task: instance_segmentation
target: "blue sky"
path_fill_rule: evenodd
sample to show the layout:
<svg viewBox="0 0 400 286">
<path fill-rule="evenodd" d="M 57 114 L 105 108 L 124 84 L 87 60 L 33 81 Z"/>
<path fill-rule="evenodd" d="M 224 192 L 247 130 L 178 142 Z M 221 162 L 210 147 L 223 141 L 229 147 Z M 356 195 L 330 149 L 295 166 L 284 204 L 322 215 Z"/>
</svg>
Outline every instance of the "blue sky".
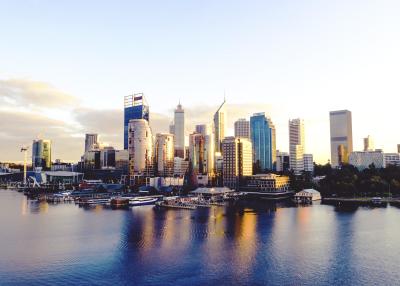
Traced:
<svg viewBox="0 0 400 286">
<path fill-rule="evenodd" d="M 355 148 L 360 150 L 362 137 L 371 134 L 377 147 L 393 152 L 400 141 L 400 134 L 381 127 L 398 122 L 396 108 L 399 104 L 400 28 L 399 1 L 177 1 L 0 1 L 0 78 L 6 86 L 12 80 L 46 83 L 59 93 L 66 93 L 77 100 L 58 107 L 32 103 L 36 108 L 22 108 L 10 103 L 10 97 L 0 108 L 0 112 L 18 111 L 32 117 L 38 115 L 61 120 L 56 127 L 75 138 L 81 138 L 85 132 L 108 133 L 100 127 L 88 130 L 85 122 L 76 120 L 77 109 L 104 112 L 121 109 L 124 95 L 134 92 L 144 92 L 151 106 L 151 111 L 168 117 L 179 99 L 189 109 L 195 110 L 200 106 L 207 106 L 211 109 L 219 104 L 225 91 L 228 102 L 234 105 L 233 111 L 239 109 L 241 104 L 254 105 L 245 109 L 247 113 L 266 111 L 277 125 L 278 149 L 287 150 L 287 120 L 300 116 L 306 120 L 307 152 L 314 153 L 318 162 L 325 162 L 329 157 L 328 111 L 338 109 L 349 109 L 353 111 L 353 124 Z M 45 128 L 30 129 L 25 132 L 26 138 L 3 131 L 10 145 L 21 144 L 38 133 L 57 136 Z M 72 143 L 68 148 L 60 148 L 55 156 L 71 160 L 78 159 L 81 151 L 71 152 Z M 122 134 L 113 134 L 108 140 L 119 148 L 122 143 Z M 18 160 L 19 153 L 7 156 L 0 156 L 0 160 Z M 192 112 L 193 121 L 197 122 L 205 117 Z M 54 139 L 55 143 L 62 145 L 63 140 Z M 63 99 L 49 97 L 50 102 Z M 81 126 L 79 130 L 74 129 L 73 124 Z M 25 103 L 33 98 L 27 96 Z M 234 112 L 230 117 L 236 120 Z"/>
</svg>

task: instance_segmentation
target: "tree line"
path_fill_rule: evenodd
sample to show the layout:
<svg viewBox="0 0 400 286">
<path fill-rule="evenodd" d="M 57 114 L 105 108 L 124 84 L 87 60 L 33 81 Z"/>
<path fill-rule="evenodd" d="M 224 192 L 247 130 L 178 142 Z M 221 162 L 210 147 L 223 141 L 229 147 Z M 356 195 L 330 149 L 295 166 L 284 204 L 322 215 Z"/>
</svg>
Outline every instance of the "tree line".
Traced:
<svg viewBox="0 0 400 286">
<path fill-rule="evenodd" d="M 396 166 L 390 165 L 385 168 L 376 168 L 373 164 L 363 170 L 359 170 L 355 167 L 351 165 L 344 165 L 339 168 L 332 168 L 330 164 L 324 165 L 315 165 L 314 174 L 314 179 L 312 176 L 305 174 L 297 178 L 293 178 L 292 184 L 294 189 L 313 187 L 321 192 L 324 197 L 336 196 L 345 197 L 358 197 L 387 196 L 400 196 L 400 166 Z"/>
</svg>

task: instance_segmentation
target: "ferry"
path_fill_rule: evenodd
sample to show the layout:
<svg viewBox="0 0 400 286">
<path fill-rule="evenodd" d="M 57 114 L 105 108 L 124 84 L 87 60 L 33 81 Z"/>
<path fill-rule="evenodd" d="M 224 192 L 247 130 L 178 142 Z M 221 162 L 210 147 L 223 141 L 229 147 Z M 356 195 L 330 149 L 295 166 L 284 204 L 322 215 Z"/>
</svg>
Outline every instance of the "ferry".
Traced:
<svg viewBox="0 0 400 286">
<path fill-rule="evenodd" d="M 158 200 L 158 198 L 156 197 L 134 197 L 129 199 L 129 206 L 136 206 L 147 205 L 151 205 L 155 204 Z"/>
</svg>

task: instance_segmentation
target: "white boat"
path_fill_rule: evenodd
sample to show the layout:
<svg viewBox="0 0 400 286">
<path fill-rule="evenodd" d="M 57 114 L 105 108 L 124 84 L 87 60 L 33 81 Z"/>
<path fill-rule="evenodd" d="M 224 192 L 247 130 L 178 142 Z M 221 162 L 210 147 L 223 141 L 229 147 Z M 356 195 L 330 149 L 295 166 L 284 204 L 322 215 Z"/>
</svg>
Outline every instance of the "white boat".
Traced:
<svg viewBox="0 0 400 286">
<path fill-rule="evenodd" d="M 155 204 L 158 200 L 158 198 L 150 197 L 134 197 L 129 199 L 129 205 L 132 206 L 149 205 Z"/>
<path fill-rule="evenodd" d="M 106 204 L 110 203 L 110 199 L 106 198 L 99 198 L 95 199 L 90 199 L 82 202 L 82 204 L 92 205 L 101 204 Z"/>
<path fill-rule="evenodd" d="M 382 198 L 380 197 L 375 197 L 371 198 L 372 205 L 373 204 L 377 205 L 382 204 Z"/>
</svg>

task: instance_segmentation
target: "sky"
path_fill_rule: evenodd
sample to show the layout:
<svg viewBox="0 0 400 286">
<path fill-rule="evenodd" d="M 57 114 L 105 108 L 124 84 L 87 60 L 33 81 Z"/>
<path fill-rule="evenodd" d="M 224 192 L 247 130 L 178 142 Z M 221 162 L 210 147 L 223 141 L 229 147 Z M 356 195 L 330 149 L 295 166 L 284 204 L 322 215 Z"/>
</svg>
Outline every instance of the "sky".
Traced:
<svg viewBox="0 0 400 286">
<path fill-rule="evenodd" d="M 53 159 L 59 158 L 65 161 L 78 161 L 83 152 L 84 133 L 98 132 L 103 141 L 118 148 L 123 147 L 123 96 L 143 91 L 150 106 L 153 132 L 166 132 L 173 115 L 173 110 L 180 99 L 185 109 L 188 123 L 187 132 L 192 131 L 194 124 L 211 123 L 213 113 L 226 95 L 228 105 L 229 133 L 232 134 L 233 121 L 241 117 L 249 118 L 252 113 L 265 112 L 277 126 L 277 149 L 288 152 L 288 119 L 299 118 L 305 119 L 306 152 L 313 154 L 317 163 L 326 163 L 330 156 L 329 133 L 329 111 L 343 109 L 352 110 L 354 150 L 362 150 L 362 138 L 371 135 L 376 147 L 392 153 L 400 141 L 398 109 L 400 101 L 400 16 L 400 2 L 392 0 L 284 1 L 189 0 L 153 1 L 47 1 L 43 0 L 7 1 L 0 0 L 0 161 L 21 161 L 23 157 L 18 148 L 23 145 L 31 145 L 33 139 L 40 137 L 51 139 L 53 143 Z"/>
</svg>

